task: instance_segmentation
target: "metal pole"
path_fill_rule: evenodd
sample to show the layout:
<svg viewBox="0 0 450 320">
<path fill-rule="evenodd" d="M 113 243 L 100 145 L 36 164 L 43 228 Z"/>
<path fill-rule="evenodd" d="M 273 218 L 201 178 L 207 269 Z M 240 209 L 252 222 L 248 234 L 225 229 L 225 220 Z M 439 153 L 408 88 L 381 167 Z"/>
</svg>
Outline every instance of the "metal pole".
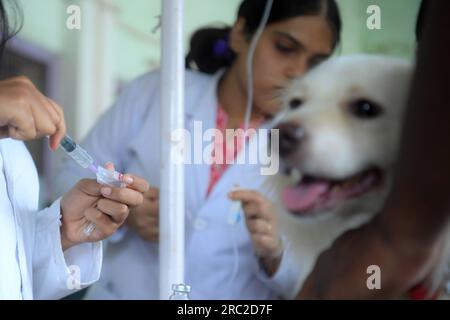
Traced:
<svg viewBox="0 0 450 320">
<path fill-rule="evenodd" d="M 160 242 L 159 246 L 160 270 L 160 299 L 168 299 L 172 292 L 171 288 L 173 284 L 184 283 L 184 225 L 185 221 L 184 208 L 184 166 L 178 160 L 180 152 L 179 147 L 171 141 L 171 135 L 175 130 L 184 128 L 184 50 L 183 46 L 184 40 L 183 36 L 184 6 L 183 0 L 162 0 L 162 25 L 161 106 L 161 174 L 160 197 Z"/>
</svg>

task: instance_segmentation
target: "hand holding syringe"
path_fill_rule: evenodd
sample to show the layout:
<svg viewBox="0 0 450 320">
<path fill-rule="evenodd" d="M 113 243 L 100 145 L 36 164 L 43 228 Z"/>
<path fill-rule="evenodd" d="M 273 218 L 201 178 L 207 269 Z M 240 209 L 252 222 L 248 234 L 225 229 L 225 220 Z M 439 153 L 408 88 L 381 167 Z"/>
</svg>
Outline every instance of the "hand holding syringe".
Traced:
<svg viewBox="0 0 450 320">
<path fill-rule="evenodd" d="M 100 166 L 96 166 L 92 157 L 83 149 L 73 141 L 70 137 L 66 135 L 60 142 L 60 147 L 73 159 L 83 168 L 91 170 L 96 176 L 98 183 L 109 186 L 123 188 L 127 186 L 127 184 L 123 182 L 123 175 L 116 171 L 106 169 Z M 88 236 L 92 233 L 95 228 L 95 224 L 91 223 L 84 229 L 84 233 Z"/>
</svg>

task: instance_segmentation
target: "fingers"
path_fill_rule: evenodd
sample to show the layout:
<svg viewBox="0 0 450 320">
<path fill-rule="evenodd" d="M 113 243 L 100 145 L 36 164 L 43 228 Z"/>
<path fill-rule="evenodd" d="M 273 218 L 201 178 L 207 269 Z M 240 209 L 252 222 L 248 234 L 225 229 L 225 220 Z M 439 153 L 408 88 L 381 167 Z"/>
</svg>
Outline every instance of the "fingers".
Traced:
<svg viewBox="0 0 450 320">
<path fill-rule="evenodd" d="M 17 77 L 12 80 L 17 101 L 23 107 L 17 111 L 21 113 L 18 118 L 22 117 L 27 111 L 31 114 L 33 122 L 33 128 L 26 126 L 23 127 L 17 126 L 17 134 L 25 139 L 39 138 L 45 135 L 52 135 L 56 130 L 56 123 L 59 122 L 59 116 L 49 105 L 45 98 L 28 78 L 24 77 Z"/>
<path fill-rule="evenodd" d="M 56 124 L 56 132 L 52 135 L 50 137 L 50 146 L 52 150 L 56 150 L 60 143 L 62 139 L 66 134 L 66 128 L 65 119 L 64 115 L 63 110 L 59 105 L 55 103 L 52 99 L 48 98 L 47 100 L 48 100 L 50 105 L 57 114 L 59 118 L 59 120 Z"/>
<path fill-rule="evenodd" d="M 82 179 L 77 183 L 76 188 L 78 188 L 84 193 L 91 196 L 95 197 L 99 197 L 101 194 L 101 187 L 102 187 L 96 180 L 90 179 Z"/>
<path fill-rule="evenodd" d="M 153 228 L 141 229 L 143 230 L 138 229 L 137 231 L 141 238 L 148 242 L 158 242 L 159 240 L 159 227 L 151 227 Z"/>
<path fill-rule="evenodd" d="M 5 110 L 0 114 L 1 136 L 4 137 L 6 133 L 10 138 L 21 140 L 28 140 L 48 135 L 50 136 L 50 144 L 53 150 L 56 148 L 66 131 L 65 126 L 64 116 L 60 107 L 41 93 L 27 77 L 17 77 L 10 79 L 4 80 L 0 82 L 0 86 L 3 94 L 0 98 Z"/>
<path fill-rule="evenodd" d="M 46 97 L 41 93 L 39 91 L 29 79 L 25 77 L 18 77 L 13 79 L 14 86 L 17 97 L 16 96 L 17 101 L 21 103 L 20 111 L 30 110 L 34 124 L 34 130 L 24 132 L 19 126 L 17 131 L 20 135 L 31 139 L 41 137 L 45 135 L 53 135 L 56 131 L 56 125 L 60 120 L 58 113 L 53 108 Z"/>
<path fill-rule="evenodd" d="M 279 258 L 282 252 L 282 248 L 281 239 L 278 232 L 278 225 L 277 216 L 269 200 L 264 197 L 258 192 L 250 190 L 238 190 L 230 193 L 229 195 L 231 199 L 243 202 L 243 212 L 244 210 L 246 224 L 251 236 L 255 251 L 257 255 L 263 258 Z"/>
<path fill-rule="evenodd" d="M 254 246 L 258 254 L 263 257 L 274 257 L 278 255 L 281 250 L 282 252 L 281 243 L 281 239 L 278 232 L 278 228 L 276 222 L 272 223 L 267 220 L 255 218 L 256 219 L 246 219 L 246 224 L 252 238 Z"/>
<path fill-rule="evenodd" d="M 129 206 L 137 206 L 143 204 L 143 196 L 140 192 L 133 190 L 129 188 L 117 188 L 106 186 L 102 186 L 100 190 L 102 195 L 106 198 L 125 204 Z"/>
<path fill-rule="evenodd" d="M 128 188 L 132 189 L 141 193 L 145 193 L 149 191 L 149 186 L 148 182 L 144 179 L 140 177 L 130 174 L 124 174 L 122 177 L 122 181 L 126 183 Z M 107 162 L 104 166 L 105 169 L 113 171 L 115 170 L 114 165 L 112 162 Z M 152 194 L 154 194 L 156 190 L 152 190 Z"/>
<path fill-rule="evenodd" d="M 35 101 L 37 106 L 40 107 L 41 110 L 45 110 L 47 112 L 51 122 L 56 126 L 56 124 L 60 122 L 60 115 L 53 106 L 52 104 L 47 97 L 42 94 L 34 85 L 31 81 L 28 81 L 29 92 L 31 96 L 33 101 Z"/>
<path fill-rule="evenodd" d="M 245 202 L 252 202 L 261 203 L 265 201 L 265 199 L 259 192 L 251 190 L 236 190 L 238 191 L 233 191 L 229 193 L 229 195 L 230 199 Z"/>
<path fill-rule="evenodd" d="M 87 220 L 95 225 L 94 233 L 98 238 L 102 239 L 109 236 L 115 232 L 118 228 L 121 225 L 112 220 L 110 216 L 95 208 L 90 208 L 85 211 L 85 216 Z"/>
<path fill-rule="evenodd" d="M 144 218 L 146 219 L 140 219 L 137 221 L 135 226 L 140 234 L 153 235 L 159 234 L 159 218 L 154 216 L 148 216 Z"/>
<path fill-rule="evenodd" d="M 258 255 L 265 258 L 277 258 L 282 255 L 283 249 L 280 238 L 274 238 L 267 235 L 253 234 L 251 237 L 253 243 L 256 249 Z"/>
<path fill-rule="evenodd" d="M 127 187 L 131 189 L 135 190 L 141 193 L 145 193 L 145 192 L 149 191 L 150 186 L 146 180 L 140 177 L 130 174 L 124 174 L 123 179 L 124 182 L 128 185 Z"/>
<path fill-rule="evenodd" d="M 97 209 L 98 209 L 110 217 L 111 220 L 120 225 L 124 222 L 129 213 L 129 209 L 127 205 L 110 200 L 106 199 L 100 199 L 97 204 Z"/>
<path fill-rule="evenodd" d="M 243 209 L 246 219 L 248 226 L 254 227 L 255 224 L 261 227 L 261 225 L 265 224 L 265 229 L 271 229 L 273 223 L 275 225 L 276 215 L 269 200 L 265 198 L 259 193 L 255 191 L 247 190 L 239 190 L 230 193 L 230 198 L 239 201 L 243 201 Z M 258 222 L 252 222 L 252 220 L 262 220 Z"/>
<path fill-rule="evenodd" d="M 145 198 L 143 204 L 134 208 L 130 210 L 130 213 L 127 219 L 128 226 L 132 228 L 141 238 L 147 241 L 154 242 L 159 241 L 159 202 L 156 200 L 152 200 Z"/>
<path fill-rule="evenodd" d="M 151 217 L 154 217 L 158 219 L 159 221 L 159 199 L 155 199 L 157 200 L 144 200 L 149 202 L 148 207 L 149 205 L 149 210 L 148 212 Z"/>
<path fill-rule="evenodd" d="M 143 223 L 136 226 L 136 230 L 139 235 L 146 241 L 155 242 L 159 240 L 159 218 L 154 216 L 148 216 Z"/>
<path fill-rule="evenodd" d="M 132 215 L 142 217 L 142 219 L 146 219 L 150 217 L 154 217 L 159 219 L 159 200 L 154 200 L 146 198 L 144 198 L 143 203 L 142 205 L 137 206 L 133 208 Z"/>
<path fill-rule="evenodd" d="M 121 180 L 127 184 L 127 188 L 115 188 L 108 186 L 102 186 L 101 192 L 104 197 L 132 206 L 137 206 L 142 204 L 144 198 L 142 193 L 149 191 L 149 185 L 146 180 L 137 176 L 129 174 L 124 174 Z M 107 162 L 104 166 L 105 169 L 113 171 L 115 170 L 114 164 L 111 162 Z"/>
<path fill-rule="evenodd" d="M 247 219 L 246 221 L 248 229 L 252 234 L 255 234 L 272 236 L 276 233 L 273 227 L 267 220 L 257 219 Z"/>
<path fill-rule="evenodd" d="M 37 134 L 34 119 L 31 113 L 31 109 L 29 112 L 30 114 L 26 113 L 19 109 L 17 111 L 18 114 L 10 120 L 6 128 L 7 136 L 13 139 L 25 141 L 30 140 L 36 138 Z"/>
<path fill-rule="evenodd" d="M 144 193 L 144 197 L 151 200 L 155 200 L 158 201 L 159 199 L 159 190 L 158 188 L 150 187 L 148 191 Z"/>
<path fill-rule="evenodd" d="M 243 209 L 246 216 L 246 218 L 251 219 L 260 218 L 264 218 L 262 213 L 261 210 L 261 205 L 258 203 L 250 202 L 248 202 L 243 204 Z"/>
<path fill-rule="evenodd" d="M 117 188 L 106 186 L 99 184 L 96 180 L 88 179 L 82 179 L 77 183 L 77 187 L 84 193 L 91 196 L 96 197 L 102 196 L 106 198 L 120 203 L 129 206 L 137 206 L 143 203 L 143 195 L 136 191 L 126 188 Z"/>
<path fill-rule="evenodd" d="M 269 200 L 264 197 L 259 193 L 255 191 L 247 190 L 238 190 L 230 193 L 230 198 L 243 202 L 243 209 L 247 219 L 253 219 L 257 218 L 264 219 L 269 221 L 273 221 L 275 216 L 273 210 L 272 206 Z"/>
<path fill-rule="evenodd" d="M 49 99 L 40 92 L 35 86 L 31 80 L 26 77 L 21 76 L 11 79 L 16 82 L 16 86 L 22 88 L 24 92 L 22 93 L 29 98 L 27 99 L 31 102 L 33 101 L 44 110 L 48 112 L 51 121 L 56 124 L 60 121 L 60 117 L 59 113 L 55 110 L 49 101 Z"/>
</svg>

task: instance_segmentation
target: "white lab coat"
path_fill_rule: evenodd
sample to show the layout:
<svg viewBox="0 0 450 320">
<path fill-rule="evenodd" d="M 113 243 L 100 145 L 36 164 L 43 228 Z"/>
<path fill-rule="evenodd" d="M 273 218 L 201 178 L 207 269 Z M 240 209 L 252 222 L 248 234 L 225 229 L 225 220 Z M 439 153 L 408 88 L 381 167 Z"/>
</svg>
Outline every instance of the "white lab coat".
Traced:
<svg viewBox="0 0 450 320">
<path fill-rule="evenodd" d="M 60 228 L 60 200 L 56 201 L 48 208 L 38 212 L 38 201 L 39 187 L 37 173 L 33 162 L 23 143 L 9 139 L 0 139 L 0 299 L 57 299 L 75 292 L 78 286 L 83 287 L 91 284 L 98 279 L 100 275 L 102 256 L 101 243 L 85 244 L 77 246 L 63 252 L 61 247 Z"/>
<path fill-rule="evenodd" d="M 249 234 L 243 221 L 231 226 L 228 222 L 230 202 L 226 195 L 237 182 L 244 188 L 259 189 L 263 179 L 258 175 L 252 177 L 250 166 L 230 166 L 206 199 L 206 193 L 209 180 L 210 168 L 208 164 L 185 165 L 186 255 L 185 280 L 192 288 L 190 298 L 195 299 L 272 299 L 280 296 L 289 297 L 293 296 L 299 273 L 286 251 L 279 271 L 270 280 L 262 270 L 254 253 Z M 120 171 L 137 174 L 147 179 L 152 186 L 158 187 L 160 183 L 160 95 L 159 70 L 138 78 L 129 85 L 113 107 L 99 121 L 82 145 L 100 164 L 112 160 Z M 121 229 L 122 235 L 108 242 L 102 276 L 99 282 L 89 290 L 88 298 L 99 299 L 158 299 L 158 282 L 159 267 L 158 244 L 145 242 L 133 230 Z M 203 130 L 214 128 L 218 104 L 217 87 L 221 73 L 211 76 L 189 71 L 186 73 L 185 128 L 194 136 L 194 120 L 202 120 Z M 87 173 L 69 161 L 65 161 L 57 179 L 57 191 L 62 192 L 77 179 Z M 232 279 L 233 270 L 237 267 L 236 276 Z M 234 252 L 237 247 L 238 257 Z"/>
</svg>

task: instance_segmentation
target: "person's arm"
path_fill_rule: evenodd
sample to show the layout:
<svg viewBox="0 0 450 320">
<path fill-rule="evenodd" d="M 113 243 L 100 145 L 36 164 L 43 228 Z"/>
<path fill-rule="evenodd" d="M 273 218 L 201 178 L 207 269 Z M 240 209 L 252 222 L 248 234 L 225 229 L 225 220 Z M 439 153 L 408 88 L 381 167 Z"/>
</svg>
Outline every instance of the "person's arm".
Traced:
<svg viewBox="0 0 450 320">
<path fill-rule="evenodd" d="M 33 252 L 32 267 L 33 281 L 32 286 L 34 299 L 59 299 L 71 294 L 92 284 L 98 280 L 100 276 L 102 264 L 102 242 L 97 242 L 81 244 L 64 251 L 61 239 L 60 214 L 60 200 L 57 200 L 49 207 L 37 213 L 35 237 Z"/>
<path fill-rule="evenodd" d="M 450 172 L 449 168 L 450 162 L 450 96 L 449 92 L 450 84 L 449 78 L 450 74 L 450 45 L 448 41 L 450 34 L 450 1 L 430 1 L 430 11 L 427 17 L 424 33 L 424 39 L 419 43 L 418 59 L 415 77 L 411 91 L 408 113 L 406 117 L 403 143 L 398 169 L 397 182 L 387 210 L 382 213 L 382 219 L 392 219 L 390 223 L 382 223 L 391 229 L 417 240 L 426 245 L 434 244 L 450 218 Z"/>
<path fill-rule="evenodd" d="M 114 233 L 126 219 L 130 208 L 142 204 L 143 198 L 142 194 L 148 190 L 148 183 L 139 177 L 126 174 L 123 179 L 127 184 L 127 188 L 116 188 L 99 185 L 95 180 L 82 180 L 71 190 L 49 208 L 37 213 L 33 258 L 33 289 L 35 299 L 57 299 L 74 292 L 95 282 L 100 276 L 102 258 L 101 241 Z M 85 234 L 84 229 L 89 223 L 93 223 L 95 227 L 91 234 Z M 110 165 L 109 169 L 114 169 Z"/>
<path fill-rule="evenodd" d="M 282 235 L 279 229 L 279 219 L 274 207 L 270 201 L 259 192 L 250 190 L 238 190 L 230 193 L 229 196 L 233 201 L 241 201 L 246 223 L 256 256 L 256 277 L 275 292 L 277 296 L 288 299 L 292 299 L 295 295 L 298 288 L 298 281 L 301 275 L 301 270 L 299 265 L 294 257 L 292 250 L 294 250 Z"/>
<path fill-rule="evenodd" d="M 439 255 L 439 242 L 445 235 L 450 218 L 450 140 L 450 81 L 450 42 L 450 2 L 446 0 L 430 1 L 422 39 L 418 52 L 418 62 L 410 96 L 408 110 L 406 115 L 403 140 L 393 192 L 383 212 L 367 225 L 355 231 L 350 231 L 338 239 L 332 247 L 320 256 L 316 265 L 297 298 L 392 298 L 400 296 L 413 286 L 424 280 L 430 273 Z M 381 269 L 381 290 L 368 290 L 366 283 L 368 276 L 367 267 L 371 265 L 378 265 Z"/>
</svg>

